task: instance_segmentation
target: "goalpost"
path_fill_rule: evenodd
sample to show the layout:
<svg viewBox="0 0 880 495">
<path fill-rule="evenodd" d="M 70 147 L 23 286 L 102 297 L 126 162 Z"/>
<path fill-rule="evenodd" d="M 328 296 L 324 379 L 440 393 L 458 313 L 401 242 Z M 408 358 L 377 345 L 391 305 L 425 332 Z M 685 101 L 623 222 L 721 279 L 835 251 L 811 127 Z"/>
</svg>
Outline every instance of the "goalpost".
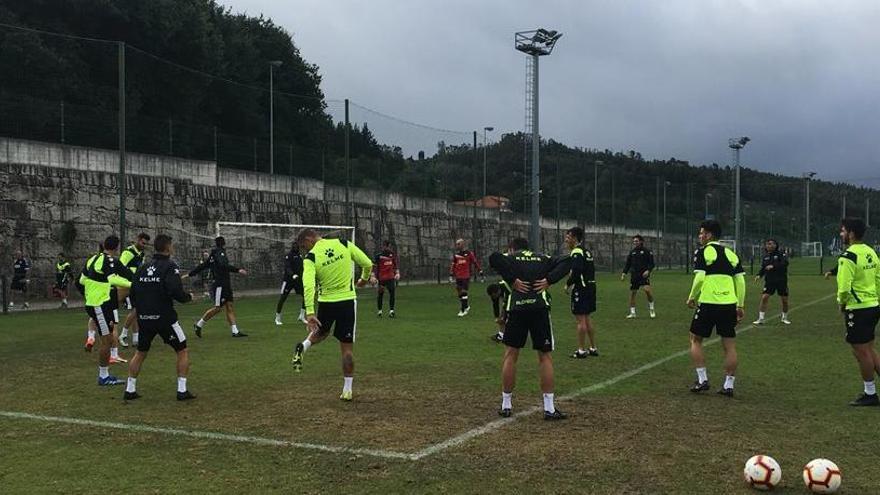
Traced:
<svg viewBox="0 0 880 495">
<path fill-rule="evenodd" d="M 812 257 L 821 258 L 823 254 L 822 242 L 801 242 L 801 257 Z"/>
</svg>

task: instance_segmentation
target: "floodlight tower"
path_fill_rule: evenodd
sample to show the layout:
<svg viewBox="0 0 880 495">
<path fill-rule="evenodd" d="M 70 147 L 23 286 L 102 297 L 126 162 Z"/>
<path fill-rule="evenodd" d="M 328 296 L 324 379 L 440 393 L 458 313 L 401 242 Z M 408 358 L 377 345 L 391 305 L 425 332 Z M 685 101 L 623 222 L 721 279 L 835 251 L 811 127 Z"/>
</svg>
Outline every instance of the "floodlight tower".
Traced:
<svg viewBox="0 0 880 495">
<path fill-rule="evenodd" d="M 810 182 L 818 173 L 810 171 L 803 174 L 805 181 L 805 243 L 809 245 L 810 239 L 811 222 L 810 215 Z"/>
<path fill-rule="evenodd" d="M 515 49 L 528 55 L 526 71 L 526 119 L 525 134 L 526 139 L 525 162 L 527 163 L 531 154 L 531 188 L 524 187 L 524 193 L 530 194 L 530 218 L 529 241 L 532 248 L 536 250 L 540 249 L 541 235 L 539 203 L 540 205 L 540 178 L 539 147 L 540 143 L 539 126 L 539 57 L 550 55 L 556 43 L 563 34 L 553 30 L 540 29 L 515 33 Z M 529 144 L 528 135 L 532 138 Z"/>
<path fill-rule="evenodd" d="M 740 191 L 740 151 L 752 139 L 744 136 L 742 137 L 729 139 L 729 147 L 734 151 L 735 159 L 735 242 L 737 252 L 741 252 L 740 235 L 741 237 L 741 208 L 740 204 L 741 200 Z"/>
</svg>

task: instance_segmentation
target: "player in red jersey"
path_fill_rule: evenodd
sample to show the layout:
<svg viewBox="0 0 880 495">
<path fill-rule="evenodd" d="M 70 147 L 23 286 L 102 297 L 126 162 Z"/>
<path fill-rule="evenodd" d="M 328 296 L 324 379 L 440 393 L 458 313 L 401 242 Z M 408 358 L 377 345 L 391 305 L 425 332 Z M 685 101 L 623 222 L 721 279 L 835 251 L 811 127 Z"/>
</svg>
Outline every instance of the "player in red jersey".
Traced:
<svg viewBox="0 0 880 495">
<path fill-rule="evenodd" d="M 471 267 L 473 265 L 481 276 L 483 274 L 480 263 L 473 251 L 468 250 L 464 239 L 459 239 L 455 241 L 456 250 L 453 256 L 449 271 L 450 283 L 454 282 L 456 285 L 456 291 L 461 304 L 461 308 L 457 316 L 462 317 L 468 314 L 470 308 L 468 297 L 469 282 L 472 274 Z"/>
<path fill-rule="evenodd" d="M 374 263 L 374 271 L 372 277 L 371 283 L 375 284 L 378 282 L 377 293 L 377 316 L 381 318 L 383 314 L 383 306 L 384 294 L 387 289 L 389 296 L 389 318 L 395 318 L 395 303 L 396 283 L 400 278 L 400 274 L 397 254 L 393 251 L 391 241 L 385 240 L 383 243 L 383 250 L 375 256 Z"/>
</svg>

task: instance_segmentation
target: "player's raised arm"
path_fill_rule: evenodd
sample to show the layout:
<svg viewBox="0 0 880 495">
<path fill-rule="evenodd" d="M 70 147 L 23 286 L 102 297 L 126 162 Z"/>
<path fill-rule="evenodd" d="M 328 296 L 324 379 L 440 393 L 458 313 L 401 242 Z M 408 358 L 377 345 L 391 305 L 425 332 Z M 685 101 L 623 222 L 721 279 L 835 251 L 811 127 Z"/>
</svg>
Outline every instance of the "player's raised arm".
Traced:
<svg viewBox="0 0 880 495">
<path fill-rule="evenodd" d="M 106 256 L 104 270 L 108 275 L 107 280 L 112 286 L 130 288 L 133 277 L 133 273 L 122 265 L 119 261 L 110 256 Z"/>
<path fill-rule="evenodd" d="M 510 286 L 512 286 L 514 281 L 517 278 L 511 267 L 510 258 L 498 252 L 493 252 L 489 258 L 489 264 L 492 269 L 501 276 L 504 281 Z"/>
<path fill-rule="evenodd" d="M 184 290 L 181 279 L 179 267 L 172 262 L 172 263 L 164 277 L 164 287 L 166 294 L 175 300 L 181 303 L 186 303 L 192 301 L 192 295 Z"/>
<path fill-rule="evenodd" d="M 214 264 L 214 256 L 212 253 L 208 258 L 204 260 L 196 267 L 190 271 L 187 275 L 190 277 L 194 276 L 201 272 L 210 267 Z"/>
<path fill-rule="evenodd" d="M 561 280 L 571 272 L 572 264 L 572 260 L 570 256 L 566 255 L 561 257 L 551 257 L 549 262 L 548 273 L 546 278 L 549 284 L 554 284 Z"/>
</svg>

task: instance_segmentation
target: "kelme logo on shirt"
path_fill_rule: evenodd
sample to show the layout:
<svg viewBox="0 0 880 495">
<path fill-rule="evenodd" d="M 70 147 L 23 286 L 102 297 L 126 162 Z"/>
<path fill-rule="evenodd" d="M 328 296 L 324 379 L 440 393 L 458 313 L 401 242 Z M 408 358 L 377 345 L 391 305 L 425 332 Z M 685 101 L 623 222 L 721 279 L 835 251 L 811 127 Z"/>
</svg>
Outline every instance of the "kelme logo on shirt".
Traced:
<svg viewBox="0 0 880 495">
<path fill-rule="evenodd" d="M 325 250 L 325 256 L 329 258 L 333 258 L 334 256 L 334 252 L 332 248 L 329 248 Z"/>
</svg>

